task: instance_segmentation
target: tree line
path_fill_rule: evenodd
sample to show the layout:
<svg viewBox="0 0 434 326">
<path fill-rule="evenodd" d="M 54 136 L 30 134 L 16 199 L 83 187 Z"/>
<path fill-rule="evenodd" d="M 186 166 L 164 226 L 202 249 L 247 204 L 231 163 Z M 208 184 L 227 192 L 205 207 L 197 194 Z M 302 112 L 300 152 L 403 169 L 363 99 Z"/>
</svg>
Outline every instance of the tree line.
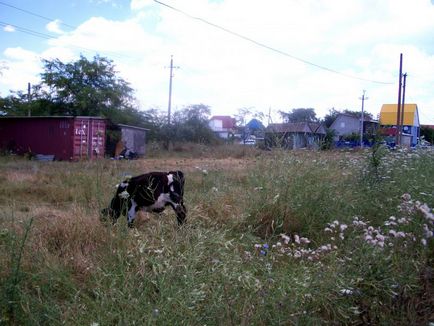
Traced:
<svg viewBox="0 0 434 326">
<path fill-rule="evenodd" d="M 90 60 L 81 55 L 79 59 L 73 62 L 65 63 L 58 59 L 50 60 L 43 59 L 43 71 L 40 75 L 41 83 L 31 86 L 30 92 L 12 91 L 8 96 L 0 97 L 0 115 L 21 116 L 26 116 L 30 114 L 34 116 L 100 116 L 108 118 L 115 124 L 121 123 L 150 129 L 147 139 L 166 141 L 175 140 L 209 144 L 218 141 L 208 125 L 211 112 L 210 107 L 204 104 L 197 104 L 189 105 L 173 113 L 172 124 L 168 125 L 167 115 L 156 108 L 152 108 L 145 110 L 139 110 L 133 89 L 128 82 L 119 77 L 112 60 L 96 55 Z M 359 117 L 362 112 L 347 110 L 341 111 L 331 108 L 322 120 L 318 118 L 313 108 L 298 108 L 288 111 L 278 111 L 283 122 L 322 122 L 328 129 L 339 113 L 345 113 Z M 264 114 L 251 108 L 240 108 L 235 116 L 239 125 L 246 125 L 248 116 L 261 120 L 265 118 Z M 371 113 L 364 113 L 367 119 L 373 119 Z"/>
</svg>

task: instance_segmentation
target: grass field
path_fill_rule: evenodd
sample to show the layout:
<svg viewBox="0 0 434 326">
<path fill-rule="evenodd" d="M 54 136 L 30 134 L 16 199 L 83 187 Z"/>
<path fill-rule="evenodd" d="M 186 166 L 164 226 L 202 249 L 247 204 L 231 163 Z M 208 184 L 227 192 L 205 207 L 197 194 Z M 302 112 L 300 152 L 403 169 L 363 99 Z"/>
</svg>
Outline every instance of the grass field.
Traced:
<svg viewBox="0 0 434 326">
<path fill-rule="evenodd" d="M 0 325 L 317 325 L 427 325 L 434 320 L 434 242 L 433 238 L 434 176 L 434 151 L 378 150 L 313 152 L 301 151 L 278 151 L 264 152 L 239 147 L 203 148 L 190 155 L 188 150 L 135 161 L 59 162 L 35 162 L 16 157 L 0 157 Z M 140 213 L 134 229 L 128 229 L 124 218 L 114 226 L 100 224 L 98 211 L 108 204 L 117 184 L 127 175 L 134 175 L 152 171 L 180 169 L 186 173 L 185 203 L 188 209 L 187 224 L 179 229 L 173 211 L 168 210 L 159 215 Z"/>
</svg>

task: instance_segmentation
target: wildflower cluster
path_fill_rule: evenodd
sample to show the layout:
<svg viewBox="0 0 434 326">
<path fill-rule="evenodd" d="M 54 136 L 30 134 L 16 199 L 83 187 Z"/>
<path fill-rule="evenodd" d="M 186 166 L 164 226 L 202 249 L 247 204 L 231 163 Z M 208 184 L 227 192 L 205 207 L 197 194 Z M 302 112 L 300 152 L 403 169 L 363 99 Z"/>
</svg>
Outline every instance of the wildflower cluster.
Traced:
<svg viewBox="0 0 434 326">
<path fill-rule="evenodd" d="M 255 250 L 259 256 L 264 256 L 272 251 L 278 255 L 283 255 L 299 259 L 306 259 L 310 261 L 317 261 L 327 254 L 337 249 L 348 238 L 354 239 L 357 238 L 374 247 L 380 249 L 400 245 L 407 247 L 409 241 L 416 243 L 419 239 L 422 245 L 426 246 L 429 239 L 433 238 L 434 230 L 434 216 L 430 207 L 426 204 L 422 204 L 418 201 L 413 201 L 408 193 L 401 196 L 402 202 L 399 206 L 400 217 L 391 216 L 386 220 L 382 226 L 375 227 L 361 217 L 356 216 L 352 218 L 352 223 L 348 225 L 337 220 L 327 224 L 323 231 L 329 235 L 330 241 L 314 248 L 311 247 L 311 242 L 308 238 L 295 234 L 291 235 L 281 234 L 279 240 L 270 248 L 268 244 L 255 244 Z M 415 222 L 416 213 L 419 212 L 424 218 L 421 232 L 412 233 L 406 230 L 410 224 Z"/>
</svg>

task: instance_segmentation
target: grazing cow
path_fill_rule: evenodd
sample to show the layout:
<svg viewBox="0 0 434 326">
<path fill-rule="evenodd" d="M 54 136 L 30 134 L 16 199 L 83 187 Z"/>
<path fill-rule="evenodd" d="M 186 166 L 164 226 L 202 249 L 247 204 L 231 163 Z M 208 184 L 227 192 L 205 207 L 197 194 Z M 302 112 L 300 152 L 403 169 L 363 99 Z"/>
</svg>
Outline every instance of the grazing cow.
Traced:
<svg viewBox="0 0 434 326">
<path fill-rule="evenodd" d="M 175 211 L 179 225 L 183 224 L 186 217 L 186 208 L 183 202 L 184 185 L 185 181 L 183 172 L 179 171 L 171 171 L 169 172 L 152 172 L 127 179 L 118 185 L 116 193 L 111 202 L 109 207 L 101 211 L 103 217 L 109 216 L 112 220 L 114 224 L 121 214 L 127 212 L 128 226 L 132 228 L 135 217 L 136 211 L 141 210 L 160 213 L 165 209 L 165 207 L 170 205 Z"/>
</svg>

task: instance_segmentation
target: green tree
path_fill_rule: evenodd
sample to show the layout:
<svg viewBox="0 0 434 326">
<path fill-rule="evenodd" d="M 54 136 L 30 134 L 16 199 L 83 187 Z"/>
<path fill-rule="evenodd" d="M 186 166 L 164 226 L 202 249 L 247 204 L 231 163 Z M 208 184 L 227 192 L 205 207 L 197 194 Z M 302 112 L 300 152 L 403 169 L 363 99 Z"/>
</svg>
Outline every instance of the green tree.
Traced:
<svg viewBox="0 0 434 326">
<path fill-rule="evenodd" d="M 341 113 L 340 111 L 335 109 L 336 108 L 331 108 L 328 113 L 324 116 L 323 122 L 326 128 L 330 128 L 330 127 L 335 120 L 336 120 L 337 116 Z"/>
<path fill-rule="evenodd" d="M 200 143 L 205 143 L 207 144 L 215 141 L 215 135 L 209 127 L 208 125 L 209 117 L 211 112 L 209 106 L 202 104 L 196 104 L 194 105 L 190 105 L 175 113 L 173 117 L 173 125 L 164 128 L 166 133 L 170 133 L 171 141 L 186 141 Z"/>
<path fill-rule="evenodd" d="M 289 122 L 317 122 L 318 120 L 316 116 L 315 110 L 312 108 L 296 108 L 298 109 L 293 109 L 289 112 L 279 111 L 280 114 L 284 122 L 288 123 Z"/>
<path fill-rule="evenodd" d="M 112 61 L 106 58 L 95 56 L 91 62 L 82 55 L 79 60 L 65 64 L 58 59 L 52 60 L 43 60 L 44 68 L 45 71 L 41 74 L 42 85 L 49 87 L 49 96 L 52 102 L 60 105 L 63 109 L 65 115 L 82 115 L 86 116 L 99 115 L 106 116 L 114 110 L 128 110 L 133 108 L 133 91 L 127 82 L 118 76 Z"/>
<path fill-rule="evenodd" d="M 421 138 L 423 137 L 424 140 L 429 142 L 432 146 L 434 143 L 434 130 L 432 127 L 426 126 L 421 126 L 420 133 Z"/>
</svg>

